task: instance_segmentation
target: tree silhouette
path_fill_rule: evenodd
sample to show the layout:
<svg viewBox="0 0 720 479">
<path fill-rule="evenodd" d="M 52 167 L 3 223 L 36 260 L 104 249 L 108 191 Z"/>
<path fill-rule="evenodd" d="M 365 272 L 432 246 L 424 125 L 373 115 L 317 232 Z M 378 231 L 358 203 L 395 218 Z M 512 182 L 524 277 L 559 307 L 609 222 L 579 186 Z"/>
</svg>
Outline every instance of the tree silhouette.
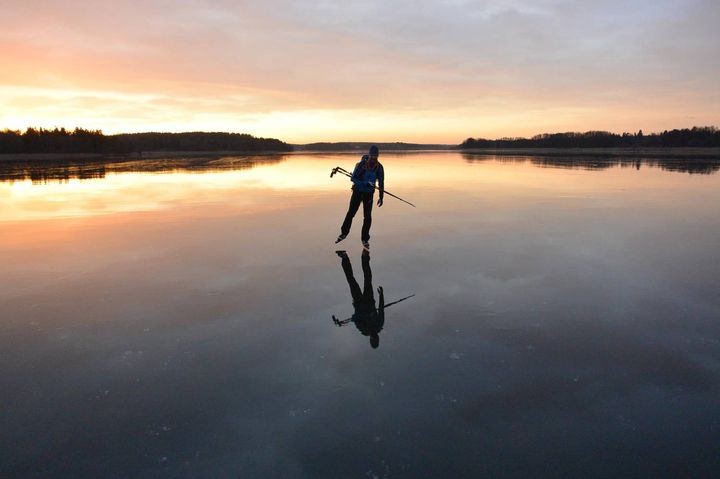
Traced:
<svg viewBox="0 0 720 479">
<path fill-rule="evenodd" d="M 277 139 L 257 138 L 247 134 L 213 132 L 165 133 L 148 133 L 104 135 L 101 130 L 90 130 L 79 128 L 69 131 L 64 128 L 47 129 L 30 127 L 23 132 L 8 129 L 0 131 L 0 153 L 81 153 L 118 154 L 137 153 L 145 151 L 235 151 L 254 152 L 267 151 L 286 152 L 292 150 L 292 146 Z"/>
<path fill-rule="evenodd" d="M 634 135 L 626 132 L 621 134 L 602 131 L 590 131 L 582 133 L 572 132 L 535 135 L 531 139 L 522 138 L 504 138 L 493 140 L 469 138 L 458 147 L 464 149 L 491 148 L 597 148 L 624 147 L 720 147 L 720 130 L 712 126 L 707 127 L 694 127 L 690 129 L 678 129 L 645 135 L 641 129 Z"/>
</svg>

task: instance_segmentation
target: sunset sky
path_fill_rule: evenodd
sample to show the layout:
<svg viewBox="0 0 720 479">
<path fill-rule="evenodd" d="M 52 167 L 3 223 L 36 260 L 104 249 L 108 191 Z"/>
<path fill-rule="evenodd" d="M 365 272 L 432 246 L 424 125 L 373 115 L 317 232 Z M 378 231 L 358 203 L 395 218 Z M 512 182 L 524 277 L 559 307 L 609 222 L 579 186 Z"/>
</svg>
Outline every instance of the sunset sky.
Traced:
<svg viewBox="0 0 720 479">
<path fill-rule="evenodd" d="M 400 141 L 457 143 L 468 137 L 529 136 L 540 132 L 601 130 L 646 132 L 697 125 L 720 125 L 720 1 L 712 0 L 557 1 L 553 0 L 414 1 L 237 1 L 120 0 L 72 1 L 7 0 L 0 10 L 0 128 L 23 129 L 28 126 L 98 128 L 107 133 L 146 131 L 234 131 L 299 143 L 317 141 Z"/>
</svg>

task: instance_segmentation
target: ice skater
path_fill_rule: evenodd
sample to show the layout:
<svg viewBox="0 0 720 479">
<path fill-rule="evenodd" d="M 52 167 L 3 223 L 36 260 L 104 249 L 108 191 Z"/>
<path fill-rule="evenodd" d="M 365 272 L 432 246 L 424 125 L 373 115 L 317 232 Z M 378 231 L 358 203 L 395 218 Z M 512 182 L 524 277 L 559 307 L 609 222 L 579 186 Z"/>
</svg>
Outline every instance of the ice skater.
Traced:
<svg viewBox="0 0 720 479">
<path fill-rule="evenodd" d="M 338 243 L 346 238 L 350 231 L 353 219 L 362 202 L 363 208 L 363 223 L 361 233 L 361 239 L 364 249 L 369 250 L 370 231 L 372 220 L 373 197 L 375 189 L 379 189 L 379 196 L 377 202 L 378 207 L 383 206 L 384 188 L 384 167 L 378 160 L 379 152 L 378 146 L 372 145 L 369 150 L 368 154 L 363 156 L 361 161 L 357 163 L 351 175 L 352 187 L 352 192 L 347 213 L 341 227 L 341 232 L 334 243 Z M 374 187 L 377 181 L 378 188 Z"/>
</svg>

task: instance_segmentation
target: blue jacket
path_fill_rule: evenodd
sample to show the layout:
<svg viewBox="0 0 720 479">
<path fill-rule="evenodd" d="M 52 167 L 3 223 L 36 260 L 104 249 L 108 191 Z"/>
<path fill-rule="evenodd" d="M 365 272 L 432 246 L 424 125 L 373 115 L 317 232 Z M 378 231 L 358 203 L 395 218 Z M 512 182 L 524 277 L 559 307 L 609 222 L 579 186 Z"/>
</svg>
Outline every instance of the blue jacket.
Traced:
<svg viewBox="0 0 720 479">
<path fill-rule="evenodd" d="M 357 163 L 352 174 L 353 190 L 364 193 L 372 192 L 377 181 L 380 190 L 379 192 L 381 198 L 384 193 L 384 169 L 381 163 L 378 161 L 374 169 L 370 169 L 367 167 L 368 163 L 368 155 L 364 155 L 359 163 Z"/>
</svg>

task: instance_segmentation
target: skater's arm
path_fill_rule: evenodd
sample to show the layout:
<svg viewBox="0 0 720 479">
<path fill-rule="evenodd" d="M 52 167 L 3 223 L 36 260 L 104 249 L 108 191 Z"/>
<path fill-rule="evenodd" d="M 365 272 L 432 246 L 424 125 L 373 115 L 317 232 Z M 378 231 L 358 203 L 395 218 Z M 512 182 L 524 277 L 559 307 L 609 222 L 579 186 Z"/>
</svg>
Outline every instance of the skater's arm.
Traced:
<svg viewBox="0 0 720 479">
<path fill-rule="evenodd" d="M 352 181 L 354 185 L 358 185 L 359 186 L 363 184 L 363 180 L 361 178 L 362 167 L 363 161 L 359 161 L 356 165 L 352 173 L 351 180 Z"/>
<path fill-rule="evenodd" d="M 379 198 L 382 199 L 384 195 L 384 168 L 381 163 L 378 166 L 378 182 L 380 191 L 379 192 Z"/>
<path fill-rule="evenodd" d="M 379 185 L 379 197 L 377 203 L 378 207 L 381 207 L 383 205 L 384 191 L 384 168 L 381 163 L 378 166 L 378 172 L 377 177 Z"/>
</svg>

